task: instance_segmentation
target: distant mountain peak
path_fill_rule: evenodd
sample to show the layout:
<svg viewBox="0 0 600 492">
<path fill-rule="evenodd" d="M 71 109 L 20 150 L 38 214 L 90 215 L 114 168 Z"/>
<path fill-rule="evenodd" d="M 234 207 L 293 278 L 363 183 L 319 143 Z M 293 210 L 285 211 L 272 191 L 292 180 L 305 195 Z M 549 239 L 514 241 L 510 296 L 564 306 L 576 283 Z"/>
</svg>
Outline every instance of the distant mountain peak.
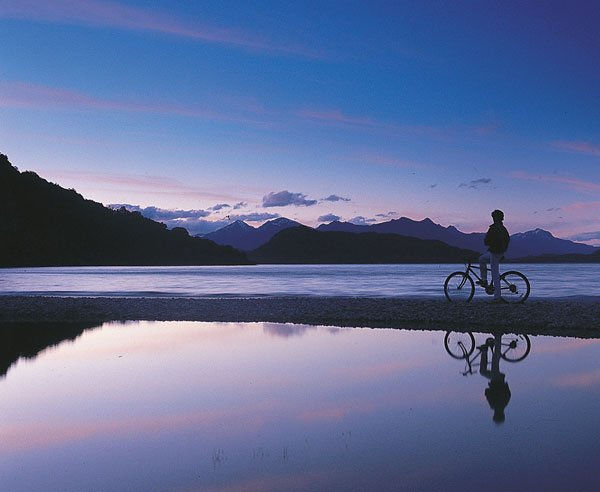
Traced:
<svg viewBox="0 0 600 492">
<path fill-rule="evenodd" d="M 297 223 L 296 221 L 289 219 L 285 217 L 277 217 L 279 218 L 272 219 L 266 222 L 265 224 L 282 225 L 286 225 L 292 223 Z"/>
<path fill-rule="evenodd" d="M 540 228 L 535 228 L 535 229 L 523 232 L 524 233 L 517 233 L 513 235 L 519 237 L 534 237 L 543 238 L 541 237 L 550 238 L 554 238 L 554 237 L 551 232 L 548 231 Z"/>
<path fill-rule="evenodd" d="M 236 228 L 245 230 L 254 229 L 256 229 L 254 227 L 248 224 L 242 220 L 237 220 L 226 226 L 224 227 L 231 228 Z"/>
<path fill-rule="evenodd" d="M 301 225 L 300 223 L 284 217 L 279 217 L 263 223 L 260 227 L 253 227 L 240 220 L 238 220 L 222 228 L 208 234 L 204 237 L 219 244 L 232 246 L 241 250 L 248 251 L 256 248 L 267 242 L 276 234 L 284 229 Z"/>
<path fill-rule="evenodd" d="M 258 229 L 264 231 L 264 230 L 279 229 L 293 227 L 297 226 L 301 224 L 296 221 L 283 217 L 277 217 L 279 218 L 272 219 L 268 221 L 261 225 Z"/>
</svg>

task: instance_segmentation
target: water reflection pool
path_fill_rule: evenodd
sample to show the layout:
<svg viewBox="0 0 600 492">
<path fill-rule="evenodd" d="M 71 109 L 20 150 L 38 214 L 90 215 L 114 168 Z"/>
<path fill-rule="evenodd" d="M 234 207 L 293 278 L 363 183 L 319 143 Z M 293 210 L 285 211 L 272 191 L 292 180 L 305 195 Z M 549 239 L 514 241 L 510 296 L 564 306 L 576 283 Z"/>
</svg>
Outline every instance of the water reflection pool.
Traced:
<svg viewBox="0 0 600 492">
<path fill-rule="evenodd" d="M 600 341 L 531 336 L 531 351 L 518 363 L 490 356 L 483 375 L 476 364 L 471 375 L 464 360 L 454 359 L 445 351 L 444 332 L 338 328 L 260 323 L 136 322 L 93 325 L 0 325 L 0 487 L 1 491 L 188 490 L 462 490 L 599 490 L 600 474 L 597 464 L 600 453 Z M 495 423 L 493 406 L 503 409 L 505 422 Z M 505 374 L 501 384 L 490 390 L 497 374 Z M 491 335 L 475 334 L 476 347 Z"/>
</svg>

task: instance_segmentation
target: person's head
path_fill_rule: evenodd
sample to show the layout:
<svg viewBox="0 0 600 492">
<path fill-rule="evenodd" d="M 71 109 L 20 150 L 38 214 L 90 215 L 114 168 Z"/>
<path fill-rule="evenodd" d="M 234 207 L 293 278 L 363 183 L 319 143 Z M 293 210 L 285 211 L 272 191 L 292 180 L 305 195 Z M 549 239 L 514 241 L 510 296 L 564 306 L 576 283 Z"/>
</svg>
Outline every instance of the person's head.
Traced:
<svg viewBox="0 0 600 492">
<path fill-rule="evenodd" d="M 491 213 L 494 223 L 501 223 L 504 219 L 504 213 L 500 210 L 496 209 Z"/>
</svg>

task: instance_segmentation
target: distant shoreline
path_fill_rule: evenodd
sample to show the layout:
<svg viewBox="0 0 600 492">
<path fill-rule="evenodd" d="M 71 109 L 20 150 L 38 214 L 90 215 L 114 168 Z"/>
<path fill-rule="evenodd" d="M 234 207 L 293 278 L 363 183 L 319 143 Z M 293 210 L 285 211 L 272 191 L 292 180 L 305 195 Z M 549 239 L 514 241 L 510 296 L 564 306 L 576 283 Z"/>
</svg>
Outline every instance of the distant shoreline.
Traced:
<svg viewBox="0 0 600 492">
<path fill-rule="evenodd" d="M 323 297 L 290 296 L 286 297 L 190 298 L 120 298 L 0 296 L 0 323 L 27 322 L 92 322 L 146 320 L 230 322 L 268 322 L 357 327 L 377 327 L 473 331 L 488 332 L 496 330 L 534 334 L 588 337 L 600 337 L 600 301 L 594 298 L 541 300 L 530 299 L 524 305 L 494 305 L 484 301 L 476 301 L 466 305 L 451 304 L 442 299 L 404 298 Z"/>
<path fill-rule="evenodd" d="M 396 265 L 463 265 L 467 262 L 462 260 L 446 261 L 426 261 L 380 262 L 359 263 L 341 262 L 251 262 L 235 264 L 148 264 L 144 265 L 138 264 L 60 264 L 34 265 L 0 265 L 0 270 L 32 269 L 43 268 L 164 268 L 227 267 L 282 266 L 334 266 L 355 265 L 359 266 Z M 562 259 L 547 257 L 531 257 L 527 258 L 514 258 L 502 260 L 501 265 L 550 264 L 554 265 L 593 264 L 600 264 L 600 259 L 586 258 Z M 479 260 L 473 258 L 470 263 L 477 265 Z"/>
</svg>

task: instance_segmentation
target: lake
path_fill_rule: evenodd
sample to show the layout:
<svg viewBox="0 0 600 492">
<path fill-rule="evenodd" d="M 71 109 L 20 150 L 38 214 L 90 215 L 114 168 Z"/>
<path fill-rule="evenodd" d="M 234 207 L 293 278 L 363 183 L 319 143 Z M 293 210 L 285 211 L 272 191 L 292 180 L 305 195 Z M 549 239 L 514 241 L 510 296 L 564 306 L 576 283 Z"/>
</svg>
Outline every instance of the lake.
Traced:
<svg viewBox="0 0 600 492">
<path fill-rule="evenodd" d="M 76 267 L 0 269 L 0 295 L 127 296 L 199 297 L 206 296 L 265 296 L 298 295 L 339 296 L 398 296 L 443 297 L 443 283 L 448 273 L 465 268 L 458 264 L 402 265 L 278 265 L 183 267 Z M 600 264 L 503 264 L 501 270 L 516 269 L 526 274 L 532 285 L 531 297 L 600 296 Z M 477 289 L 476 296 L 483 296 L 481 289 Z"/>
<path fill-rule="evenodd" d="M 600 490 L 598 417 L 600 413 L 600 340 L 531 336 L 527 354 L 523 349 L 515 357 L 493 358 L 482 374 L 476 365 L 470 375 L 465 360 L 451 358 L 444 343 L 445 332 L 346 328 L 264 323 L 144 322 L 100 324 L 38 324 L 0 325 L 0 443 L 0 482 L 2 491 L 110 491 L 365 490 L 565 490 Z M 490 334 L 474 334 L 475 345 L 483 344 Z"/>
</svg>

